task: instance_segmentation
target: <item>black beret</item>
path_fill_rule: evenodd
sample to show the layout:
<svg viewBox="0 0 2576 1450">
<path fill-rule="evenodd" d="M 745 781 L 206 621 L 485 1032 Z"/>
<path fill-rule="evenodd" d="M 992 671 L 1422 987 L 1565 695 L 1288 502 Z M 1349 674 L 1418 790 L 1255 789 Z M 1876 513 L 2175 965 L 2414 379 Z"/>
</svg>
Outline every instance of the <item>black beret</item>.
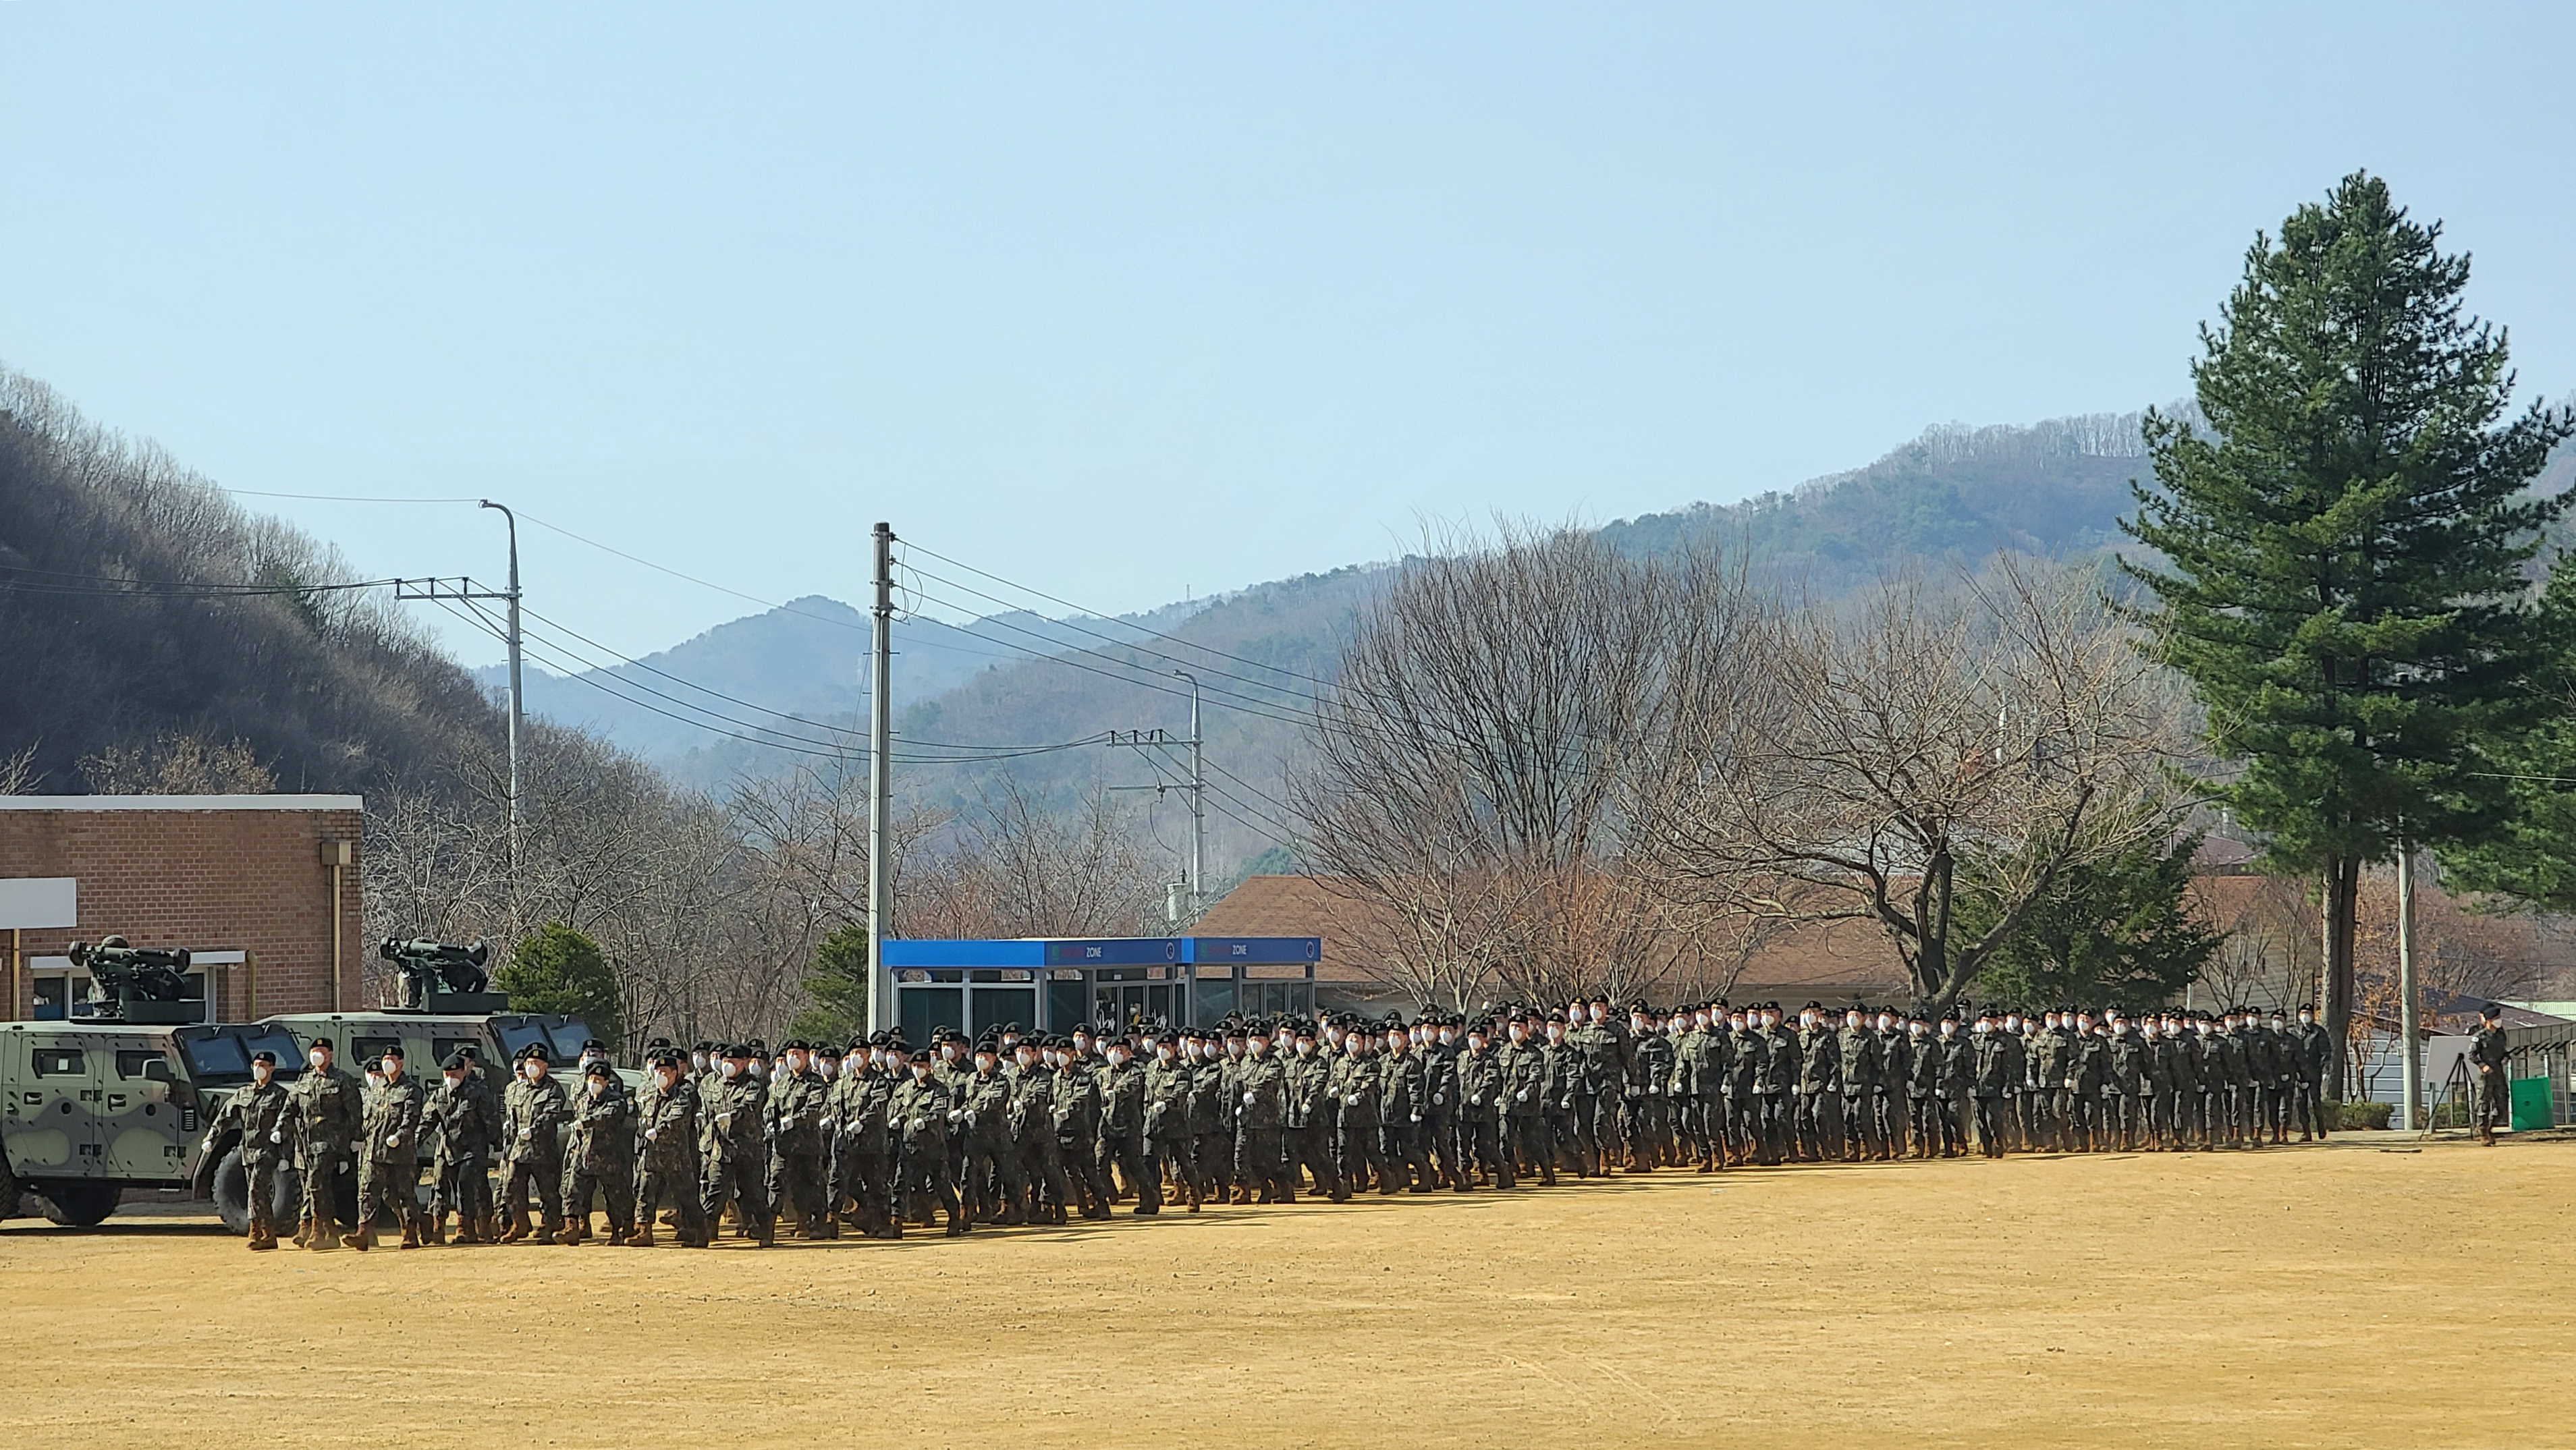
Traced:
<svg viewBox="0 0 2576 1450">
<path fill-rule="evenodd" d="M 616 1075 L 612 1066 L 605 1061 L 593 1061 L 587 1070 L 587 1076 L 614 1079 Z"/>
<path fill-rule="evenodd" d="M 255 1064 L 266 1064 L 274 1067 L 278 1061 L 274 1052 L 266 1049 L 261 1049 L 251 1055 L 250 1061 Z"/>
<path fill-rule="evenodd" d="M 1012 1036 L 1024 1035 L 1025 1030 L 1020 1022 L 1012 1021 L 1004 1024 L 1000 1031 L 1005 1035 Z"/>
<path fill-rule="evenodd" d="M 581 1050 L 586 1051 L 594 1049 L 607 1050 L 607 1045 L 603 1040 L 593 1037 L 585 1040 Z"/>
<path fill-rule="evenodd" d="M 737 1043 L 721 1049 L 721 1055 L 726 1059 L 741 1058 L 749 1058 L 756 1055 L 754 1046 L 749 1043 Z"/>
<path fill-rule="evenodd" d="M 468 1070 L 475 1064 L 466 1049 L 460 1048 L 451 1054 L 442 1065 L 443 1070 L 463 1071 Z"/>
<path fill-rule="evenodd" d="M 400 1059 L 405 1056 L 404 1050 L 399 1041 L 387 1043 L 380 1053 L 379 1057 L 391 1057 Z"/>
<path fill-rule="evenodd" d="M 317 1036 L 311 1040 L 308 1047 L 329 1050 L 334 1050 L 334 1044 L 331 1038 Z"/>
<path fill-rule="evenodd" d="M 532 1042 L 521 1051 L 521 1057 L 542 1062 L 550 1062 L 550 1055 L 542 1042 Z"/>
<path fill-rule="evenodd" d="M 2500 1019 L 2502 1009 L 2500 1004 L 2489 1002 L 2481 1010 L 2481 1017 L 2487 1019 Z"/>
<path fill-rule="evenodd" d="M 710 1040 L 701 1039 L 691 1048 L 692 1053 L 702 1053 L 715 1051 L 719 1045 Z"/>
</svg>

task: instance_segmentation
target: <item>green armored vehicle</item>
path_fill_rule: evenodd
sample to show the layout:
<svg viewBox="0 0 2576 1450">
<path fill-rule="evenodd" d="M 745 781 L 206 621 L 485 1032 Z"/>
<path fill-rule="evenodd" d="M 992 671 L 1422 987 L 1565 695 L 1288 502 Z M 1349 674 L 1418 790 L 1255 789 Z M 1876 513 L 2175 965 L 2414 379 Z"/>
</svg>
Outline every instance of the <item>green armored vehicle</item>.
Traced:
<svg viewBox="0 0 2576 1450">
<path fill-rule="evenodd" d="M 59 1224 L 87 1227 L 107 1218 L 129 1188 L 214 1198 L 225 1222 L 237 1230 L 247 1224 L 246 1176 L 231 1142 L 206 1152 L 203 1127 L 228 1093 L 250 1079 L 249 1055 L 264 1048 L 278 1054 L 278 1080 L 291 1081 L 304 1060 L 287 1031 L 271 1025 L 179 1026 L 92 1019 L 0 1025 L 0 1212 L 0 1217 L 39 1213 Z M 291 1171 L 281 1175 L 277 1190 L 279 1211 L 291 1222 L 300 1190 Z"/>
<path fill-rule="evenodd" d="M 0 1217 L 40 1213 L 58 1223 L 86 1227 L 103 1221 L 130 1187 L 212 1200 L 224 1224 L 238 1233 L 248 1224 L 247 1183 L 236 1133 L 207 1144 L 204 1132 L 229 1092 L 250 1080 L 250 1054 L 265 1048 L 276 1055 L 275 1081 L 291 1085 L 305 1068 L 307 1050 L 317 1036 L 334 1040 L 337 1066 L 359 1080 L 390 1044 L 401 1043 L 408 1072 L 432 1087 L 447 1056 L 470 1047 L 496 1093 L 505 1087 L 510 1065 L 524 1046 L 542 1041 L 553 1061 L 568 1068 L 592 1033 L 582 1020 L 560 1014 L 511 1014 L 505 993 L 441 990 L 435 976 L 412 998 L 419 1007 L 383 1011 L 287 1014 L 240 1025 L 168 1025 L 152 1020 L 179 1014 L 183 1006 L 150 1000 L 151 972 L 144 970 L 116 977 L 114 997 L 92 1001 L 96 1017 L 64 1022 L 6 1024 L 0 1038 Z M 290 1167 L 278 1174 L 274 1218 L 292 1223 L 300 1205 L 301 1181 Z M 463 960 L 467 950 L 430 943 L 387 943 L 414 960 L 434 959 L 426 947 Z M 356 1214 L 355 1183 L 345 1177 L 336 1192 L 343 1222 Z M 422 1162 L 426 1168 L 435 1146 L 423 1135 Z M 97 951 L 123 948 L 111 937 Z"/>
</svg>

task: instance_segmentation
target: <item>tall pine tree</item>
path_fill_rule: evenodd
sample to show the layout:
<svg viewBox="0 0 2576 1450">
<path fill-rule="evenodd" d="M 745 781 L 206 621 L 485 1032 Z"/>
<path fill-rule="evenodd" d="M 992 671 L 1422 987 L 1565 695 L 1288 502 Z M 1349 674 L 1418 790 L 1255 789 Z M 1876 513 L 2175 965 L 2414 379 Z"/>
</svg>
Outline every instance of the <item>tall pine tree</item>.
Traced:
<svg viewBox="0 0 2576 1450">
<path fill-rule="evenodd" d="M 2161 655 L 2191 681 L 2206 712 L 2210 746 L 2239 768 L 2221 791 L 2241 822 L 2265 834 L 2271 863 L 2320 876 L 2328 1024 L 2338 1045 L 2336 1092 L 2352 997 L 2355 905 L 2363 866 L 2392 858 L 2400 837 L 2431 846 L 2486 838 L 2508 810 L 2490 748 L 2524 730 L 2544 707 L 2532 679 L 2544 656 L 2522 573 L 2563 500 L 2533 498 L 2525 490 L 2576 418 L 2536 406 L 2507 422 L 2513 385 L 2504 334 L 2463 313 L 2468 258 L 2439 251 L 2440 226 L 2414 224 L 2379 179 L 2357 172 L 2248 250 L 2244 275 L 2191 371 L 2205 427 L 2151 413 L 2146 428 L 2159 489 L 2137 488 L 2139 511 L 2123 528 L 2164 558 L 2123 564 L 2154 593 Z"/>
</svg>

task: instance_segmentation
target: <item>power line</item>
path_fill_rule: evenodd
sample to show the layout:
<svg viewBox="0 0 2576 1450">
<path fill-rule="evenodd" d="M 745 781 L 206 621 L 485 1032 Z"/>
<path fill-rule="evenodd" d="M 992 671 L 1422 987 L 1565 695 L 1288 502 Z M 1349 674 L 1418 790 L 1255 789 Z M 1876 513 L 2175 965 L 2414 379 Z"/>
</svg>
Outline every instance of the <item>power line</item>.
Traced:
<svg viewBox="0 0 2576 1450">
<path fill-rule="evenodd" d="M 481 502 L 478 498 L 468 496 L 452 497 L 387 497 L 322 495 L 239 489 L 216 485 L 222 492 L 239 496 L 314 501 L 385 504 L 472 504 Z"/>
</svg>

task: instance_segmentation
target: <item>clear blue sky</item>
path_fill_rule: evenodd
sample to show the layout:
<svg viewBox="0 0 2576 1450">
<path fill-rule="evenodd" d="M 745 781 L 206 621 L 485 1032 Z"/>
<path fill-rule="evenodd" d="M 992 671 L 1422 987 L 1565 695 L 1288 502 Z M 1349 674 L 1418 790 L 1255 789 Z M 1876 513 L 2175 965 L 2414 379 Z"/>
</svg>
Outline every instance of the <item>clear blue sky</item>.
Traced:
<svg viewBox="0 0 2576 1450">
<path fill-rule="evenodd" d="M 2570 6 L 1774 7 L 1775 19 L 1714 6 L 1231 6 L 101 5 L 0 2 L 0 359 L 234 487 L 317 493 L 482 494 L 758 595 L 862 597 L 870 522 L 1080 601 L 1119 610 L 1392 553 L 1426 518 L 1622 516 L 1699 499 L 1728 500 L 1862 462 L 1936 421 L 2013 422 L 2169 400 L 2253 233 L 2363 165 L 2478 258 L 2472 305 L 2511 328 L 2527 392 L 2576 389 Z M 531 530 L 525 568 L 537 607 L 630 653 L 663 646 L 747 607 Z M 375 573 L 499 573 L 498 522 L 471 509 L 275 505 Z"/>
</svg>

